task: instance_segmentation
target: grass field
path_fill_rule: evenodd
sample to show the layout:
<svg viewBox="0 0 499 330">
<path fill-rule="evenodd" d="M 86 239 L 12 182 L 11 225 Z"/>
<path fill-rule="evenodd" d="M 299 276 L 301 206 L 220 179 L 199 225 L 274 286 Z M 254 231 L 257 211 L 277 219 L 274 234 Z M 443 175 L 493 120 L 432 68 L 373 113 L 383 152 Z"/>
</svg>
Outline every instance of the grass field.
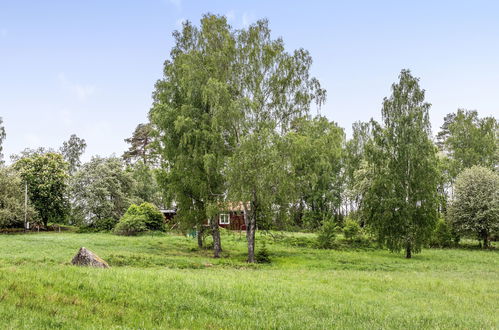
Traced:
<svg viewBox="0 0 499 330">
<path fill-rule="evenodd" d="M 238 234 L 223 234 L 224 257 L 218 260 L 210 259 L 210 251 L 198 250 L 193 239 L 173 235 L 130 237 L 120 237 L 108 234 L 45 233 L 44 234 L 0 235 L 0 328 L 240 328 L 287 328 L 292 329 L 315 328 L 447 328 L 486 329 L 499 328 L 499 251 L 484 251 L 468 249 L 426 250 L 409 261 L 401 255 L 375 249 L 330 251 L 290 246 L 287 240 L 275 241 L 266 237 L 273 261 L 270 265 L 249 265 L 245 263 L 245 240 Z M 87 247 L 109 262 L 112 269 L 91 269 L 72 266 L 68 263 L 81 245 Z"/>
</svg>

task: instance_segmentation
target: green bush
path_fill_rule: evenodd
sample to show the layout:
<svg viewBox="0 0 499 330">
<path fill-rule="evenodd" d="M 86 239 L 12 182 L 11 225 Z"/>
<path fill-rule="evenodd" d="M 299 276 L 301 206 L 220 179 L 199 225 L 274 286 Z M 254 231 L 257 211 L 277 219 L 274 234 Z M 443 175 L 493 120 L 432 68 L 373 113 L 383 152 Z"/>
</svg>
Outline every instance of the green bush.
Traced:
<svg viewBox="0 0 499 330">
<path fill-rule="evenodd" d="M 103 219 L 99 219 L 95 220 L 94 225 L 95 230 L 98 231 L 108 231 L 113 230 L 113 229 L 117 223 L 118 222 L 114 219 L 112 218 L 101 218 Z"/>
<path fill-rule="evenodd" d="M 437 222 L 434 232 L 433 232 L 430 244 L 433 247 L 448 247 L 452 246 L 454 238 L 450 227 L 448 223 L 443 219 L 439 219 Z"/>
<path fill-rule="evenodd" d="M 147 222 L 146 216 L 143 215 L 125 214 L 120 220 L 114 229 L 114 233 L 118 235 L 130 236 L 134 236 L 142 232 L 147 231 L 146 220 Z"/>
<path fill-rule="evenodd" d="M 255 258 L 258 264 L 259 263 L 271 263 L 270 253 L 269 252 L 266 247 L 265 242 L 263 242 L 262 248 L 255 254 Z"/>
<path fill-rule="evenodd" d="M 360 239 L 361 233 L 361 228 L 357 221 L 351 219 L 347 219 L 343 228 L 343 232 L 346 239 L 352 242 L 353 241 L 357 241 Z"/>
<path fill-rule="evenodd" d="M 308 210 L 304 211 L 302 219 L 304 228 L 306 228 L 312 230 L 316 230 L 320 228 L 321 224 L 322 223 L 324 218 L 324 214 L 320 212 Z"/>
<path fill-rule="evenodd" d="M 146 216 L 147 222 L 146 220 L 146 225 L 149 230 L 158 231 L 163 231 L 164 229 L 164 217 L 163 215 L 155 205 L 151 203 L 143 202 L 139 207 L 144 215 Z"/>
<path fill-rule="evenodd" d="M 337 230 L 338 232 L 338 227 L 330 220 L 324 222 L 318 233 L 317 242 L 317 247 L 323 249 L 331 249 L 335 247 L 336 235 Z"/>
<path fill-rule="evenodd" d="M 133 204 L 129 207 L 124 216 L 145 216 L 145 224 L 148 230 L 156 231 L 157 230 L 164 230 L 164 217 L 163 215 L 156 206 L 150 203 L 145 202 L 139 205 Z"/>
</svg>

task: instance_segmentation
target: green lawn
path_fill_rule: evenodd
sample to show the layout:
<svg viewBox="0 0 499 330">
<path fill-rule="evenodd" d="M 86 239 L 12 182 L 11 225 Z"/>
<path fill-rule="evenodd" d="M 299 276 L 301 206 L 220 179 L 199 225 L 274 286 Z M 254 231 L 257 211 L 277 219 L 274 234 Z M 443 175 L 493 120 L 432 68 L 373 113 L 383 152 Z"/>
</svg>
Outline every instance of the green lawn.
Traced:
<svg viewBox="0 0 499 330">
<path fill-rule="evenodd" d="M 45 233 L 44 234 L 0 235 L 0 328 L 240 328 L 408 328 L 412 329 L 429 328 L 499 328 L 499 251 L 484 251 L 467 249 L 425 250 L 410 260 L 383 250 L 356 250 L 329 251 L 290 246 L 267 239 L 273 262 L 269 265 L 248 265 L 244 262 L 245 240 L 238 234 L 223 234 L 224 258 L 217 260 L 210 258 L 210 251 L 197 251 L 195 240 L 176 235 L 131 237 L 120 237 L 108 234 Z M 69 262 L 80 246 L 85 246 L 109 262 L 112 269 L 91 269 L 71 266 Z"/>
</svg>

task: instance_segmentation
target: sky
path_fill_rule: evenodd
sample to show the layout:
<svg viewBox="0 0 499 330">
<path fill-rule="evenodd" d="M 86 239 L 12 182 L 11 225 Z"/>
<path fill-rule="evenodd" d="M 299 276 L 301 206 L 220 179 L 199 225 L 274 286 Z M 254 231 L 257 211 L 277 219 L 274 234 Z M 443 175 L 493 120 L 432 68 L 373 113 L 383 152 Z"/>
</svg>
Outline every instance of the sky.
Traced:
<svg viewBox="0 0 499 330">
<path fill-rule="evenodd" d="M 466 1 L 424 0 L 332 1 L 231 1 L 151 0 L 120 1 L 108 0 L 63 1 L 51 0 L 0 0 L 0 112 L 7 134 L 4 149 L 5 158 L 26 148 L 47 147 L 57 149 L 73 134 L 85 139 L 88 146 L 83 159 L 88 160 L 93 155 L 121 155 L 127 148 L 124 139 L 130 136 L 137 124 L 147 121 L 155 82 L 161 78 L 163 65 L 173 45 L 172 31 L 180 28 L 184 19 L 197 24 L 204 13 L 225 15 L 234 28 L 244 28 L 261 18 L 268 18 L 274 37 L 282 37 L 289 52 L 299 48 L 308 49 L 313 59 L 312 73 L 328 92 L 327 102 L 319 112 L 344 128 L 349 136 L 354 121 L 379 120 L 383 98 L 390 95 L 390 87 L 402 69 L 410 69 L 426 92 L 426 100 L 432 104 L 430 115 L 434 134 L 438 131 L 446 114 L 461 108 L 478 110 L 480 116 L 499 116 L 499 1 L 472 0 Z"/>
</svg>

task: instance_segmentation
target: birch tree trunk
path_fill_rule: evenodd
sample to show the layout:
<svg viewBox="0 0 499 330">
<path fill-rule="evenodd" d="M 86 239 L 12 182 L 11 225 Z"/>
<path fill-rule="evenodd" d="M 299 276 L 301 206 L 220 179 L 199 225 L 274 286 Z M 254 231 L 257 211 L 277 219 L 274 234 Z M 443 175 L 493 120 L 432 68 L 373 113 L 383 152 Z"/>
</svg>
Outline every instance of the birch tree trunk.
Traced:
<svg viewBox="0 0 499 330">
<path fill-rule="evenodd" d="M 220 252 L 222 251 L 220 233 L 217 218 L 217 216 L 214 216 L 211 221 L 210 224 L 212 232 L 213 241 L 214 247 L 213 245 L 214 253 L 214 258 L 220 258 Z"/>
</svg>

